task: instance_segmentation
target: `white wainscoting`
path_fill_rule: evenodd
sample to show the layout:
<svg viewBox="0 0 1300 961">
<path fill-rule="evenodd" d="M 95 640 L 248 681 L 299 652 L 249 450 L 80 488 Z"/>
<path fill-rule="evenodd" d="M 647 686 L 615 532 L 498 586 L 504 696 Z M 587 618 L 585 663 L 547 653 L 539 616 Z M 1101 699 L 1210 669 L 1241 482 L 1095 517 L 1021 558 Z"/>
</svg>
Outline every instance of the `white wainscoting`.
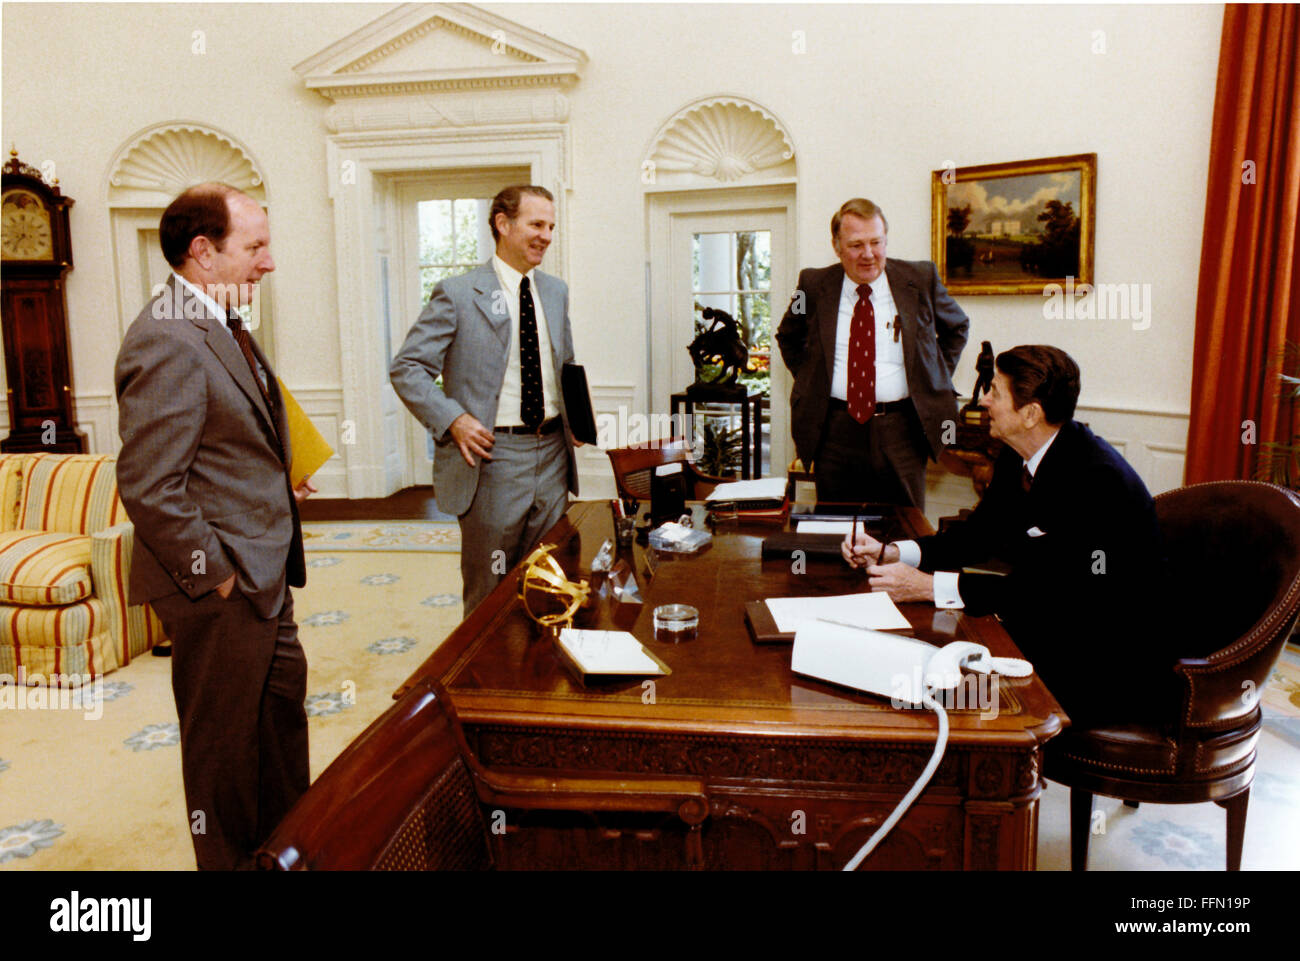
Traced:
<svg viewBox="0 0 1300 961">
<path fill-rule="evenodd" d="M 1101 406 L 1080 406 L 1075 416 L 1112 444 L 1132 465 L 1154 495 L 1182 485 L 1189 415 L 1184 413 Z M 590 390 L 601 441 L 612 448 L 643 440 L 645 427 L 637 425 L 646 415 L 635 406 L 642 389 L 633 382 L 592 382 Z M 117 431 L 117 405 L 113 394 L 92 392 L 74 395 L 78 427 L 85 432 L 89 452 L 116 454 L 121 447 Z M 336 452 L 345 448 L 342 387 L 291 388 L 305 412 Z M 975 504 L 975 495 L 968 479 L 947 473 L 931 463 L 927 480 L 927 515 L 932 522 Z M 581 499 L 607 499 L 615 495 L 613 475 L 603 446 L 585 445 L 577 453 Z M 337 453 L 315 475 L 312 482 L 321 490 L 317 497 L 342 498 L 347 496 L 346 473 L 342 457 Z M 8 432 L 7 409 L 0 407 L 0 431 Z"/>
<path fill-rule="evenodd" d="M 1078 407 L 1075 418 L 1088 424 L 1093 431 L 1110 443 L 1127 459 L 1154 495 L 1182 485 L 1189 414 L 1180 412 L 1157 411 L 1096 405 Z M 970 479 L 949 473 L 931 462 L 927 475 L 926 516 L 936 528 L 940 517 L 955 515 L 960 509 L 973 507 L 977 501 Z M 603 452 L 588 452 L 579 456 L 582 499 L 602 499 L 614 496 L 613 476 Z M 627 402 L 629 411 L 635 386 L 623 384 L 593 385 L 591 389 L 596 413 L 609 412 L 616 416 L 619 405 Z"/>
<path fill-rule="evenodd" d="M 1074 416 L 1112 445 L 1133 467 L 1153 495 L 1182 486 L 1189 415 L 1185 413 L 1155 411 L 1120 407 L 1079 405 Z M 975 506 L 976 499 L 969 479 L 950 474 L 931 462 L 928 469 L 926 516 L 935 527 L 939 518 L 956 514 L 958 510 Z"/>
<path fill-rule="evenodd" d="M 644 427 L 638 429 L 637 422 L 645 416 L 637 411 L 635 404 L 639 391 L 638 386 L 630 382 L 601 383 L 589 382 L 589 390 L 595 415 L 600 446 L 585 445 L 577 450 L 580 498 L 584 500 L 609 499 L 615 496 L 614 476 L 605 449 L 626 446 L 631 435 L 632 442 L 644 441 Z"/>
<path fill-rule="evenodd" d="M 291 392 L 313 424 L 336 453 L 311 477 L 312 483 L 319 491 L 313 498 L 346 498 L 348 493 L 346 469 L 341 453 L 347 443 L 355 443 L 355 424 L 348 430 L 343 412 L 344 404 L 342 388 L 300 388 L 290 386 Z"/>
<path fill-rule="evenodd" d="M 118 432 L 118 410 L 115 396 L 109 392 L 74 393 L 74 408 L 78 427 L 86 435 L 87 453 L 106 453 L 116 456 L 122 446 Z M 336 452 L 343 449 L 342 388 L 291 388 L 304 411 Z M 341 457 L 337 453 L 313 476 L 313 482 L 320 492 L 317 496 L 338 498 L 347 497 L 345 473 Z M 8 434 L 8 407 L 0 407 L 0 433 Z"/>
<path fill-rule="evenodd" d="M 117 430 L 117 410 L 115 396 L 110 393 L 98 392 L 74 393 L 73 402 L 77 428 L 83 432 L 86 438 L 86 453 L 104 453 L 115 454 L 121 448 Z M 9 430 L 8 405 L 0 405 L 0 435 L 7 436 Z"/>
<path fill-rule="evenodd" d="M 1081 406 L 1076 411 L 1076 419 L 1087 423 L 1093 431 L 1114 446 L 1133 467 L 1153 495 L 1182 486 L 1183 482 L 1189 414 L 1185 412 L 1157 411 L 1105 406 Z"/>
</svg>

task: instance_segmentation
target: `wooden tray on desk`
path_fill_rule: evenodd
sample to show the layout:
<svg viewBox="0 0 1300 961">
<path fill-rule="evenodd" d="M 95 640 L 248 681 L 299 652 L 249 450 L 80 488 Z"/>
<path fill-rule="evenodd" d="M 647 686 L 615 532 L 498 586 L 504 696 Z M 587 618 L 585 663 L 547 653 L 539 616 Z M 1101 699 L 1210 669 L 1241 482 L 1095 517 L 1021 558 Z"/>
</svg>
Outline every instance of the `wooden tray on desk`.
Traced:
<svg viewBox="0 0 1300 961">
<path fill-rule="evenodd" d="M 744 609 L 746 625 L 754 642 L 761 644 L 793 644 L 796 633 L 779 631 L 765 599 L 745 603 Z"/>
</svg>

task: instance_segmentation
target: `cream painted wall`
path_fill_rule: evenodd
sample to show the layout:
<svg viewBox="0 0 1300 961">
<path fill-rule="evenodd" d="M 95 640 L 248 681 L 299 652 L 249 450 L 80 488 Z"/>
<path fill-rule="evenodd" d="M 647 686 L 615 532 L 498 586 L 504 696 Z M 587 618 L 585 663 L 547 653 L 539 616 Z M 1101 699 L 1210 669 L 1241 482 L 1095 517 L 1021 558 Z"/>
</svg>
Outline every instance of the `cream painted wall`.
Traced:
<svg viewBox="0 0 1300 961">
<path fill-rule="evenodd" d="M 339 376 L 332 210 L 326 192 L 323 114 L 327 103 L 302 87 L 291 66 L 387 10 L 386 6 L 353 5 L 39 4 L 3 5 L 3 140 L 34 166 L 53 159 L 62 190 L 77 201 L 71 213 L 75 265 L 67 280 L 76 395 L 113 395 L 113 366 L 120 338 L 112 306 L 114 286 L 107 194 L 108 165 L 118 148 L 141 129 L 163 121 L 192 120 L 220 128 L 246 145 L 266 176 L 276 273 L 276 345 L 281 377 L 293 388 L 337 386 Z M 99 438 L 101 450 L 117 450 L 114 418 L 110 438 Z M 202 31 L 206 53 L 194 54 L 194 31 Z"/>
<path fill-rule="evenodd" d="M 625 8 L 525 5 L 493 7 L 498 12 L 587 50 L 590 66 L 573 96 L 576 139 L 571 247 L 575 317 L 598 312 L 602 321 L 583 336 L 581 347 L 598 346 L 597 357 L 640 332 L 641 312 L 610 307 L 610 290 L 638 291 L 643 283 L 638 230 L 644 218 L 639 166 L 650 137 L 677 109 L 695 98 L 727 90 L 763 103 L 786 124 L 797 149 L 799 257 L 804 266 L 832 263 L 829 217 L 848 196 L 866 195 L 884 207 L 890 222 L 890 254 L 905 259 L 930 259 L 930 173 L 951 160 L 960 166 L 1087 152 L 1098 153 L 1096 275 L 1099 282 L 1151 284 L 1154 312 L 1150 329 L 1139 332 L 1121 321 L 1045 321 L 1041 296 L 962 297 L 976 344 L 962 356 L 957 387 L 970 392 L 979 339 L 990 339 L 998 349 L 1025 342 L 1052 342 L 1073 353 L 1084 371 L 1083 403 L 1132 409 L 1187 412 L 1196 285 L 1222 6 L 734 6 L 700 5 Z M 793 32 L 806 31 L 806 54 L 792 54 Z M 1105 31 L 1106 54 L 1092 53 L 1095 30 Z"/>
<path fill-rule="evenodd" d="M 1074 354 L 1084 372 L 1082 404 L 1128 420 L 1128 454 L 1154 489 L 1172 486 L 1188 405 L 1195 292 L 1222 6 L 985 6 L 500 4 L 490 10 L 583 49 L 589 57 L 582 81 L 570 91 L 573 183 L 562 201 L 577 350 L 594 384 L 644 379 L 645 198 L 638 171 L 651 138 L 663 122 L 692 99 L 727 91 L 757 100 L 783 121 L 797 147 L 799 264 L 829 263 L 828 217 L 850 195 L 869 195 L 891 219 L 890 255 L 909 259 L 930 258 L 930 172 L 949 161 L 965 165 L 1086 152 L 1098 153 L 1096 263 L 1099 282 L 1150 284 L 1154 309 L 1150 328 L 1139 332 L 1123 321 L 1046 321 L 1039 296 L 962 297 L 976 343 L 1054 342 Z M 246 143 L 267 175 L 277 270 L 277 349 L 281 374 L 292 388 L 331 392 L 340 386 L 332 222 L 324 168 L 324 99 L 303 89 L 291 66 L 391 9 L 386 5 L 5 5 L 3 9 L 3 139 L 34 165 L 54 159 L 64 191 L 73 197 L 75 269 L 68 280 L 77 399 L 111 398 L 117 322 L 105 314 L 112 288 L 105 176 L 110 157 L 125 140 L 147 125 L 185 117 L 219 127 Z M 1163 468 L 1134 454 L 1148 432 L 1166 457 Z M 957 376 L 959 390 L 971 390 L 975 349 L 967 348 Z M 191 53 L 194 30 L 204 30 L 207 54 Z M 803 31 L 807 52 L 793 53 L 795 31 Z M 1094 53 L 1098 30 L 1104 33 L 1105 53 Z"/>
</svg>

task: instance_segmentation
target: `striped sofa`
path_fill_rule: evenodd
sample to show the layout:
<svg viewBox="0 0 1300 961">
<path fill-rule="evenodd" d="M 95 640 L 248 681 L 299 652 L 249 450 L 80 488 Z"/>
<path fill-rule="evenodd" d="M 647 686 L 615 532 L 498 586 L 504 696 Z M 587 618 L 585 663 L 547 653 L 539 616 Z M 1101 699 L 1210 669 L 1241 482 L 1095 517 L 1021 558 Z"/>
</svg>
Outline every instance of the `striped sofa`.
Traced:
<svg viewBox="0 0 1300 961">
<path fill-rule="evenodd" d="M 28 683 L 60 683 L 71 676 L 70 685 L 111 672 L 165 639 L 161 624 L 147 605 L 128 606 L 127 598 L 133 531 L 117 492 L 114 459 L 105 455 L 0 454 L 0 675 L 17 678 L 20 667 Z"/>
</svg>

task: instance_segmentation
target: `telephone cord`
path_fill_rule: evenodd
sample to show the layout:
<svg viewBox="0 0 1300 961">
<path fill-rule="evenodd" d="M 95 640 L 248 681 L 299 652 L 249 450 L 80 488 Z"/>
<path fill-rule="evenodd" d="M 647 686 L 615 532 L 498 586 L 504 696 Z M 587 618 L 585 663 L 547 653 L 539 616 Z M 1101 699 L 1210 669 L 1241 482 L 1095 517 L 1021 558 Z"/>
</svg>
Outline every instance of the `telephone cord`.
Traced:
<svg viewBox="0 0 1300 961">
<path fill-rule="evenodd" d="M 888 818 L 845 866 L 843 870 L 853 872 L 893 828 L 927 785 L 943 757 L 948 737 L 949 724 L 946 712 L 942 705 L 932 697 L 931 692 L 927 689 L 923 695 L 922 702 L 937 714 L 938 722 L 938 735 L 934 750 L 927 765 L 914 785 L 902 799 Z"/>
</svg>

